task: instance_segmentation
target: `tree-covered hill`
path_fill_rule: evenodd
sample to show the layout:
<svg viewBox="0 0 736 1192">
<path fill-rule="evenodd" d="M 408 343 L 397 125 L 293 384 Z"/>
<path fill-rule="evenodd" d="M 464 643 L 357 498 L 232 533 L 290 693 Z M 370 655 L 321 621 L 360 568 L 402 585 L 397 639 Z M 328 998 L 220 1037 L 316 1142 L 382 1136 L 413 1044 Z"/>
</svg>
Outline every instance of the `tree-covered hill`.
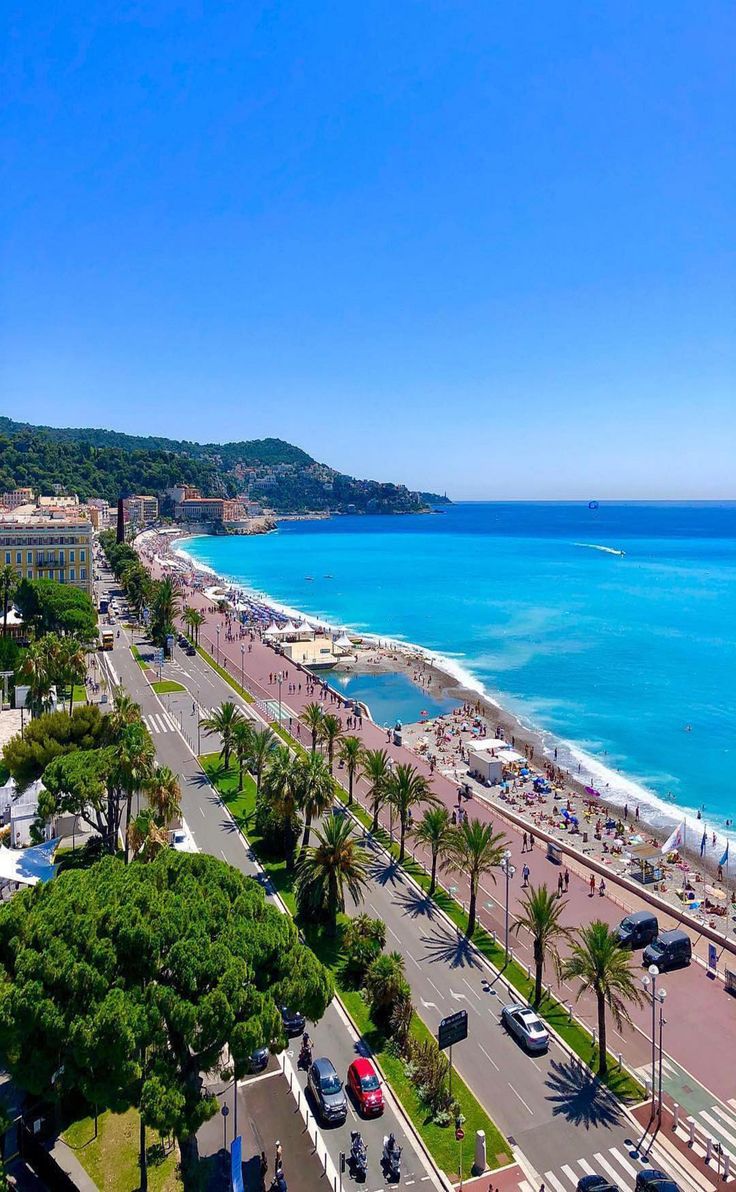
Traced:
<svg viewBox="0 0 736 1192">
<path fill-rule="evenodd" d="M 443 500 L 432 494 L 416 493 L 401 485 L 352 478 L 316 461 L 300 448 L 276 438 L 207 445 L 152 436 L 135 436 L 102 429 L 36 427 L 0 416 L 0 492 L 24 485 L 49 494 L 56 485 L 77 493 L 83 499 L 98 497 L 114 502 L 119 495 L 140 492 L 158 493 L 180 482 L 197 486 L 204 496 L 241 495 L 253 498 L 279 513 L 326 512 L 389 513 L 418 511 Z"/>
</svg>

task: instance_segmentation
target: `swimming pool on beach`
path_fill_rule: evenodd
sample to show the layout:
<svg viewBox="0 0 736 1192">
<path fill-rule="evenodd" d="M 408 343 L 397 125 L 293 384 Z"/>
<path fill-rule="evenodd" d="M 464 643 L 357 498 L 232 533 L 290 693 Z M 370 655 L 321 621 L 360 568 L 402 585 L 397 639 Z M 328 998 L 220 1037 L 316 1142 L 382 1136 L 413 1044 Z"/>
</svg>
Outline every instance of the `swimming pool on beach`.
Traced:
<svg viewBox="0 0 736 1192">
<path fill-rule="evenodd" d="M 459 700 L 431 696 L 403 673 L 385 672 L 374 674 L 348 674 L 333 671 L 328 678 L 331 687 L 340 692 L 347 698 L 355 699 L 368 706 L 373 720 L 377 725 L 392 726 L 398 719 L 404 724 L 418 722 L 424 713 L 431 718 L 447 713 L 459 704 Z"/>
</svg>

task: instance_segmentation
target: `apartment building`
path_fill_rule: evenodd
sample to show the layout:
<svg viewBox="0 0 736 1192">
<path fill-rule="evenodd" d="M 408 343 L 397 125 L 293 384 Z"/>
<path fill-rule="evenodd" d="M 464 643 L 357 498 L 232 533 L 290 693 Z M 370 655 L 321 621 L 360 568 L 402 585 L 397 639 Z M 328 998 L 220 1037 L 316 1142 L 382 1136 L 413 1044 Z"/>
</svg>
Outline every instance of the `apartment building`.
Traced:
<svg viewBox="0 0 736 1192">
<path fill-rule="evenodd" d="M 159 504 L 157 496 L 147 495 L 135 495 L 123 500 L 124 510 L 130 523 L 134 525 L 142 525 L 154 522 L 159 518 Z"/>
<path fill-rule="evenodd" d="M 92 596 L 93 591 L 92 542 L 93 523 L 77 511 L 50 512 L 37 506 L 26 505 L 9 512 L 0 511 L 0 563 L 11 565 L 21 578 L 32 580 L 49 579 L 79 587 Z"/>
<path fill-rule="evenodd" d="M 34 492 L 32 488 L 26 487 L 21 487 L 9 492 L 3 493 L 0 497 L 0 505 L 4 509 L 13 509 L 26 504 L 33 503 L 34 499 Z"/>
</svg>

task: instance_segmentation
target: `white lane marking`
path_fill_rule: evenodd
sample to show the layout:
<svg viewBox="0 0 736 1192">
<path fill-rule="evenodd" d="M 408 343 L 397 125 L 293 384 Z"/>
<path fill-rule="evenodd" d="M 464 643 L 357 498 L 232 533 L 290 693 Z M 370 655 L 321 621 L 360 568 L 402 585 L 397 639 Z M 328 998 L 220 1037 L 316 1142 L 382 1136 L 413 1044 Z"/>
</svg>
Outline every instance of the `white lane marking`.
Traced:
<svg viewBox="0 0 736 1192">
<path fill-rule="evenodd" d="M 518 1189 L 522 1192 L 534 1192 L 534 1190 L 530 1184 L 527 1181 L 523 1180 L 519 1182 Z"/>
<path fill-rule="evenodd" d="M 199 809 L 204 819 L 205 816 L 205 813 L 204 808 L 200 805 Z"/>
<path fill-rule="evenodd" d="M 714 1104 L 712 1107 L 713 1112 L 723 1119 L 732 1128 L 736 1128 L 736 1119 L 731 1115 L 730 1115 L 719 1106 Z"/>
<path fill-rule="evenodd" d="M 609 1152 L 629 1175 L 635 1179 L 637 1172 L 637 1170 L 616 1147 L 609 1148 Z"/>
<path fill-rule="evenodd" d="M 474 996 L 478 998 L 479 1001 L 482 1001 L 481 995 L 476 991 L 467 979 L 468 978 L 462 977 L 463 981 Z"/>
<path fill-rule="evenodd" d="M 620 1174 L 608 1161 L 603 1154 L 597 1153 L 593 1156 L 597 1163 L 609 1177 L 615 1186 L 621 1184 L 621 1178 Z"/>
<path fill-rule="evenodd" d="M 500 1070 L 499 1067 L 483 1046 L 479 1044 L 480 1049 L 497 1072 Z"/>
<path fill-rule="evenodd" d="M 441 992 L 435 984 L 431 979 L 432 978 L 427 978 L 429 983 L 438 995 L 438 996 L 442 997 Z"/>
<path fill-rule="evenodd" d="M 707 1111 L 704 1110 L 699 1112 L 699 1117 L 709 1124 L 712 1130 L 718 1133 L 721 1137 L 726 1139 L 731 1147 L 736 1148 L 736 1137 L 732 1134 L 715 1118 Z"/>
<path fill-rule="evenodd" d="M 400 938 L 394 930 L 387 924 L 387 929 L 392 936 L 397 940 L 397 942 L 401 943 Z"/>
<path fill-rule="evenodd" d="M 533 1115 L 533 1111 L 528 1104 L 509 1081 L 508 1086 L 511 1090 L 517 1097 L 525 1107 L 529 1113 Z"/>
<path fill-rule="evenodd" d="M 553 1192 L 568 1192 L 564 1185 L 560 1182 L 552 1171 L 546 1171 L 544 1174 L 544 1182 L 553 1188 Z"/>
<path fill-rule="evenodd" d="M 153 716 L 149 714 L 150 715 L 144 715 L 144 719 L 147 723 L 150 730 L 158 735 L 160 731 L 155 722 L 154 721 Z"/>
<path fill-rule="evenodd" d="M 224 860 L 227 862 L 227 858 L 225 854 L 224 850 L 221 849 L 221 854 Z"/>
<path fill-rule="evenodd" d="M 419 968 L 421 968 L 421 966 L 414 956 L 407 952 L 407 956 L 408 955 L 410 960 Z"/>
<path fill-rule="evenodd" d="M 172 716 L 169 712 L 161 714 L 168 724 L 172 731 L 177 731 L 178 725 Z"/>
<path fill-rule="evenodd" d="M 562 1165 L 561 1170 L 574 1186 L 578 1185 L 577 1184 L 577 1178 L 571 1167 L 568 1165 Z"/>
<path fill-rule="evenodd" d="M 593 1168 L 588 1161 L 584 1159 L 578 1160 L 580 1166 L 587 1175 L 592 1175 L 596 1174 Z"/>
</svg>

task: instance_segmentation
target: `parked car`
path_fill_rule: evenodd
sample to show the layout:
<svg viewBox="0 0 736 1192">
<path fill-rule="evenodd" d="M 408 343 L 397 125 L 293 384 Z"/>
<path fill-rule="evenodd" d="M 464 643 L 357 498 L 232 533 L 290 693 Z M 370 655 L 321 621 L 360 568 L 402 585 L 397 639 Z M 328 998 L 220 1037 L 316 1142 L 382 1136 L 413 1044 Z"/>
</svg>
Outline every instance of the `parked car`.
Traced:
<svg viewBox="0 0 736 1192">
<path fill-rule="evenodd" d="M 282 1020 L 285 1032 L 289 1038 L 302 1034 L 305 1029 L 305 1017 L 301 1012 L 292 1010 L 285 1006 L 281 1006 L 281 1012 Z"/>
<path fill-rule="evenodd" d="M 347 1116 L 347 1100 L 344 1087 L 331 1061 L 324 1056 L 315 1060 L 310 1067 L 307 1083 L 315 1102 L 319 1116 L 325 1124 L 344 1122 Z"/>
<path fill-rule="evenodd" d="M 361 1113 L 366 1116 L 380 1115 L 384 1108 L 383 1094 L 378 1076 L 372 1062 L 366 1058 L 358 1058 L 352 1062 L 348 1070 L 347 1079 L 348 1088 L 353 1095 Z"/>
<path fill-rule="evenodd" d="M 263 1047 L 255 1050 L 250 1056 L 248 1062 L 248 1067 L 250 1072 L 254 1073 L 263 1071 L 267 1067 L 270 1053 L 268 1047 Z"/>
<path fill-rule="evenodd" d="M 577 1192 L 620 1192 L 618 1186 L 612 1183 L 604 1177 L 597 1174 L 592 1174 L 582 1177 L 577 1184 Z"/>
<path fill-rule="evenodd" d="M 502 1021 L 507 1030 L 530 1052 L 542 1052 L 547 1050 L 549 1045 L 549 1033 L 538 1016 L 530 1007 L 520 1004 L 510 1004 L 502 1008 L 501 1015 Z"/>
<path fill-rule="evenodd" d="M 676 1182 L 659 1169 L 644 1169 L 637 1172 L 635 1184 L 635 1192 L 681 1192 Z"/>
<path fill-rule="evenodd" d="M 196 655 L 197 651 L 194 645 L 190 643 L 186 648 L 185 652 L 187 656 L 192 656 Z"/>
<path fill-rule="evenodd" d="M 657 917 L 652 912 L 644 910 L 626 916 L 617 927 L 617 935 L 621 946 L 633 949 L 647 946 L 656 938 L 659 929 Z"/>
<path fill-rule="evenodd" d="M 647 966 L 654 964 L 661 972 L 689 964 L 692 956 L 692 947 L 690 938 L 686 932 L 680 929 L 674 929 L 662 932 L 648 945 L 643 954 L 643 964 Z"/>
</svg>

